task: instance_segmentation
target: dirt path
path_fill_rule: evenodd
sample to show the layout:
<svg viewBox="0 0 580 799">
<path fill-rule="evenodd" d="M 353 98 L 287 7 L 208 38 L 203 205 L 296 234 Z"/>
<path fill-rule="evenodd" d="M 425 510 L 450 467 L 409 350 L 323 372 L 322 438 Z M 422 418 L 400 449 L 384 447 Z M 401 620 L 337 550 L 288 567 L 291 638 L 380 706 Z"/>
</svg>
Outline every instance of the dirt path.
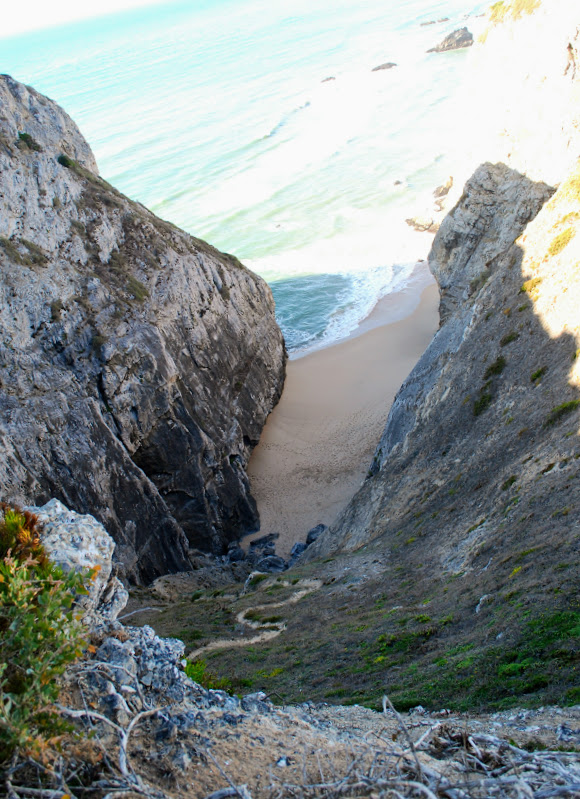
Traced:
<svg viewBox="0 0 580 799">
<path fill-rule="evenodd" d="M 278 621 L 266 621 L 252 620 L 247 618 L 249 614 L 264 611 L 268 612 L 284 606 L 296 604 L 305 596 L 320 588 L 324 582 L 320 580 L 312 580 L 304 579 L 296 583 L 297 591 L 287 599 L 280 602 L 263 604 L 249 607 L 239 612 L 236 617 L 237 622 L 253 630 L 262 630 L 259 634 L 248 638 L 224 639 L 211 642 L 190 652 L 186 657 L 190 660 L 195 660 L 205 653 L 219 649 L 239 648 L 271 640 L 281 634 L 286 628 L 286 622 L 282 620 Z M 286 581 L 279 583 L 285 587 L 290 587 L 291 583 Z"/>
</svg>

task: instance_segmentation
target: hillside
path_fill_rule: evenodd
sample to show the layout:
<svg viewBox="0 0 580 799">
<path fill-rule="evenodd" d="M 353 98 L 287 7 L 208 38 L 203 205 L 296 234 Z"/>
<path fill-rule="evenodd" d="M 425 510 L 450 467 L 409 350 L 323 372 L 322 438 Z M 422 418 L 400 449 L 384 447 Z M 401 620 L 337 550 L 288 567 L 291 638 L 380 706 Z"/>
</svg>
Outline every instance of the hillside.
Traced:
<svg viewBox="0 0 580 799">
<path fill-rule="evenodd" d="M 74 123 L 54 102 L 4 75 L 0 79 L 0 364 L 0 492 L 4 500 L 26 503 L 56 497 L 101 519 L 116 539 L 119 564 L 128 579 L 149 581 L 160 574 L 191 568 L 187 549 L 195 548 L 219 554 L 244 533 L 258 528 L 258 516 L 244 469 L 267 416 L 282 391 L 286 355 L 269 287 L 234 258 L 184 233 L 118 192 L 98 176 L 95 158 Z"/>
</svg>

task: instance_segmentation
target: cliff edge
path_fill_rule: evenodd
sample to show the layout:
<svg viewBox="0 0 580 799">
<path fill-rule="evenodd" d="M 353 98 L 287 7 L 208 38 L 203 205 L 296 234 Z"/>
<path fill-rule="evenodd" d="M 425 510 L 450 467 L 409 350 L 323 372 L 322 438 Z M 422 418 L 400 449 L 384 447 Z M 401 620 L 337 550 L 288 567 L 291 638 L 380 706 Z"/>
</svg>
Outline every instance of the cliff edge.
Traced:
<svg viewBox="0 0 580 799">
<path fill-rule="evenodd" d="M 188 548 L 220 553 L 243 533 L 259 528 L 258 518 L 245 471 L 249 455 L 283 386 L 286 354 L 269 287 L 234 258 L 181 231 L 124 196 L 99 177 L 93 154 L 72 120 L 54 102 L 7 76 L 0 76 L 0 435 L 0 489 L 4 500 L 40 504 L 52 496 L 92 514 L 105 524 L 117 543 L 117 556 L 130 579 L 148 581 L 161 574 L 189 568 Z"/>
</svg>

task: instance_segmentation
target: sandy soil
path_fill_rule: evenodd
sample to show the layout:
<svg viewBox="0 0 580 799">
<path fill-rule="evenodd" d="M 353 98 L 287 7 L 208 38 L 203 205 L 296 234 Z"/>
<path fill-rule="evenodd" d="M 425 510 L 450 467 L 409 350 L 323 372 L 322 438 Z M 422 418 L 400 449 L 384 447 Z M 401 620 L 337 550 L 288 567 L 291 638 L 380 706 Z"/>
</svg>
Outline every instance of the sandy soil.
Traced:
<svg viewBox="0 0 580 799">
<path fill-rule="evenodd" d="M 288 364 L 286 384 L 281 400 L 270 416 L 250 461 L 248 470 L 253 493 L 257 501 L 261 520 L 261 530 L 243 542 L 271 532 L 278 532 L 277 553 L 286 557 L 295 542 L 304 540 L 309 529 L 319 523 L 331 524 L 356 491 L 366 475 L 396 392 L 430 341 L 438 326 L 438 290 L 425 264 L 419 264 L 406 289 L 383 299 L 351 338 L 335 345 L 292 360 Z"/>
</svg>

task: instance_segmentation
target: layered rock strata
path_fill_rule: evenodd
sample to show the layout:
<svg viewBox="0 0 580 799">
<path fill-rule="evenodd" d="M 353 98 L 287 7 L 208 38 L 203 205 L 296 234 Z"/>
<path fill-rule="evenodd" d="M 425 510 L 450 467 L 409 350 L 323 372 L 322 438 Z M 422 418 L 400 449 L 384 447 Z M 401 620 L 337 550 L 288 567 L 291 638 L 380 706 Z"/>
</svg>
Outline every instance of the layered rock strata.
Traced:
<svg viewBox="0 0 580 799">
<path fill-rule="evenodd" d="M 52 101 L 5 75 L 0 78 L 0 489 L 4 500 L 40 504 L 54 495 L 71 506 L 94 514 L 111 531 L 128 578 L 147 581 L 161 574 L 189 568 L 188 548 L 220 553 L 241 534 L 258 528 L 257 512 L 244 469 L 267 416 L 281 394 L 286 356 L 283 339 L 275 321 L 272 294 L 265 283 L 236 260 L 160 219 L 100 179 L 92 152 L 69 116 Z"/>
</svg>

